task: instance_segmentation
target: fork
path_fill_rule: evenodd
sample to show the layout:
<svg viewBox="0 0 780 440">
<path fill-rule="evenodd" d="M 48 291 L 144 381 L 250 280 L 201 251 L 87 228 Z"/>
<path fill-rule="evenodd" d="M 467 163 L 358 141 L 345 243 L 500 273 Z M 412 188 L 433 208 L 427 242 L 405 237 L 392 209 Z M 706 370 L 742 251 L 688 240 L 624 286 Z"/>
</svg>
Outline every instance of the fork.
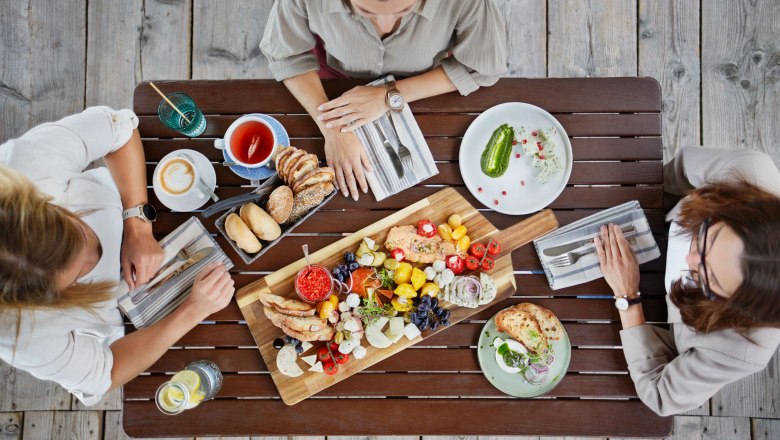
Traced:
<svg viewBox="0 0 780 440">
<path fill-rule="evenodd" d="M 553 259 L 548 262 L 548 266 L 558 268 L 563 267 L 570 266 L 574 264 L 582 258 L 583 256 L 591 254 L 596 252 L 596 247 L 592 246 L 582 251 L 576 252 L 569 252 L 557 257 Z M 633 245 L 635 242 L 635 238 L 629 238 L 628 242 Z"/>
<path fill-rule="evenodd" d="M 404 170 L 408 167 L 411 171 L 413 167 L 411 154 L 409 149 L 403 144 L 399 135 L 393 119 L 392 115 L 389 115 L 389 119 L 394 130 L 396 134 L 396 138 L 398 142 L 398 154 L 401 160 Z"/>
</svg>

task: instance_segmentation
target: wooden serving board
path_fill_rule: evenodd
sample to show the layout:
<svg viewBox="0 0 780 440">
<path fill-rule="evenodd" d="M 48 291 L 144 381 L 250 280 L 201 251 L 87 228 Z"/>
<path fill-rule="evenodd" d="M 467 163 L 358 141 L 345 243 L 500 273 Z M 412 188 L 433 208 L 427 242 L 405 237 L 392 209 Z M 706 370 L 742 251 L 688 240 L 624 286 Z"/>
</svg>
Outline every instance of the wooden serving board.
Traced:
<svg viewBox="0 0 780 440">
<path fill-rule="evenodd" d="M 419 201 L 332 244 L 311 254 L 311 261 L 331 268 L 341 262 L 345 251 L 355 251 L 364 237 L 370 237 L 382 245 L 391 227 L 416 223 L 426 218 L 437 224 L 445 223 L 450 214 L 460 214 L 473 242 L 486 242 L 490 236 L 501 244 L 502 250 L 495 260 L 496 264 L 490 275 L 495 279 L 498 291 L 493 302 L 473 309 L 456 306 L 445 302 L 439 304 L 451 311 L 450 326 L 457 323 L 513 294 L 516 290 L 510 252 L 558 227 L 558 222 L 551 210 L 545 210 L 502 231 L 498 230 L 464 198 L 452 188 L 447 188 Z M 403 337 L 396 343 L 385 349 L 372 348 L 364 338 L 361 344 L 367 348 L 367 355 L 362 359 L 358 360 L 351 357 L 347 363 L 340 365 L 338 373 L 332 376 L 321 373 L 308 372 L 308 366 L 299 359 L 299 365 L 305 371 L 304 375 L 294 378 L 281 374 L 276 367 L 277 350 L 272 345 L 273 340 L 284 336 L 283 332 L 272 324 L 263 313 L 263 306 L 258 299 L 258 293 L 267 292 L 286 297 L 297 298 L 294 288 L 294 279 L 297 273 L 305 264 L 305 259 L 301 259 L 239 290 L 236 295 L 238 304 L 283 400 L 288 405 L 293 405 L 354 374 L 408 347 L 449 327 L 440 327 L 433 331 L 429 329 L 413 340 Z M 306 355 L 314 354 L 324 342 L 316 342 Z M 289 252 L 299 252 L 296 248 Z"/>
</svg>

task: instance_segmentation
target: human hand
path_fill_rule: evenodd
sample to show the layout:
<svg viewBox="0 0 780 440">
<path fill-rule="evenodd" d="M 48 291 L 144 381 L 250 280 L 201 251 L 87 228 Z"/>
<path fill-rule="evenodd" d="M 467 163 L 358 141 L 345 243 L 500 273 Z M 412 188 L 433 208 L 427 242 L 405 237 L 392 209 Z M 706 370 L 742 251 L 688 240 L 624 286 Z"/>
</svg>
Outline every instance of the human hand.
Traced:
<svg viewBox="0 0 780 440">
<path fill-rule="evenodd" d="M 612 289 L 615 295 L 619 297 L 635 297 L 638 291 L 640 278 L 638 262 L 629 244 L 626 240 L 619 226 L 611 224 L 607 226 L 602 226 L 600 232 L 601 236 L 594 239 L 601 270 L 607 283 Z"/>
<path fill-rule="evenodd" d="M 164 252 L 151 233 L 151 228 L 145 229 L 136 229 L 128 227 L 125 230 L 120 259 L 124 278 L 131 291 L 139 285 L 146 283 L 151 280 L 161 266 L 164 260 Z"/>
<path fill-rule="evenodd" d="M 384 87 L 374 86 L 357 86 L 334 99 L 319 106 L 318 110 L 322 112 L 317 119 L 326 122 L 325 127 L 339 129 L 343 132 L 350 132 L 365 124 L 377 119 L 389 110 L 385 100 L 386 93 Z"/>
<path fill-rule="evenodd" d="M 336 184 L 346 198 L 350 193 L 356 202 L 359 198 L 358 185 L 365 194 L 368 190 L 368 186 L 364 172 L 371 172 L 372 168 L 364 147 L 355 134 L 351 132 L 345 133 L 330 131 L 325 131 L 325 152 L 327 165 L 335 170 Z"/>
<path fill-rule="evenodd" d="M 226 307 L 232 298 L 235 291 L 234 282 L 226 268 L 222 263 L 216 262 L 204 267 L 195 277 L 192 289 L 190 294 L 185 301 L 188 307 L 200 314 L 201 320 L 218 311 Z"/>
</svg>

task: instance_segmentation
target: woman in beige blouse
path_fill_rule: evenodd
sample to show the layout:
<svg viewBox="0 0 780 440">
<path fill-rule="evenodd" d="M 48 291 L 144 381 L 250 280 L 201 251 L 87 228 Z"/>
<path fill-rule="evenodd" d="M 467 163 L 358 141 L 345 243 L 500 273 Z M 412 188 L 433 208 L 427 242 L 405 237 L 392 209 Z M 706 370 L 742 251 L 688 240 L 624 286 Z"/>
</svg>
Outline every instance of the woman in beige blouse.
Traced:
<svg viewBox="0 0 780 440">
<path fill-rule="evenodd" d="M 506 69 L 505 28 L 499 12 L 491 0 L 287 0 L 274 3 L 260 48 L 270 61 L 270 69 L 276 79 L 283 82 L 316 122 L 324 137 L 327 163 L 335 169 L 338 186 L 345 196 L 359 197 L 358 186 L 365 193 L 368 189 L 363 170 L 372 171 L 366 153 L 353 131 L 362 125 L 378 118 L 394 106 L 453 91 L 466 95 L 483 86 L 491 86 Z M 391 73 L 402 78 L 390 87 L 358 86 L 331 101 L 326 95 L 319 77 L 337 76 L 373 79 Z"/>
<path fill-rule="evenodd" d="M 639 269 L 632 251 L 618 227 L 604 227 L 597 249 L 605 279 L 614 292 L 622 323 L 621 339 L 630 374 L 641 400 L 659 415 L 671 415 L 698 407 L 724 386 L 765 368 L 780 344 L 780 199 L 780 175 L 771 157 L 753 150 L 724 150 L 693 147 L 683 149 L 665 168 L 665 190 L 678 195 L 687 195 L 667 218 L 672 220 L 668 243 L 666 277 L 668 319 L 670 330 L 646 324 L 639 299 Z"/>
</svg>

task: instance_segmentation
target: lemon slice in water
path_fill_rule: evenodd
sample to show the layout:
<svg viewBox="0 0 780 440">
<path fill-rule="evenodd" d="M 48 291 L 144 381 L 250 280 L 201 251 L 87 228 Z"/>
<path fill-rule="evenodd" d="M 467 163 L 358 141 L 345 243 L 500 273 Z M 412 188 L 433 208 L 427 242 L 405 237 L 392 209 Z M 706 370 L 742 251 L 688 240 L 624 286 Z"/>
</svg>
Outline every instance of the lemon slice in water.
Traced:
<svg viewBox="0 0 780 440">
<path fill-rule="evenodd" d="M 188 370 L 184 370 L 174 375 L 171 381 L 180 383 L 186 387 L 190 393 L 191 397 L 195 395 L 199 391 L 201 383 L 200 376 L 193 371 Z"/>
</svg>

